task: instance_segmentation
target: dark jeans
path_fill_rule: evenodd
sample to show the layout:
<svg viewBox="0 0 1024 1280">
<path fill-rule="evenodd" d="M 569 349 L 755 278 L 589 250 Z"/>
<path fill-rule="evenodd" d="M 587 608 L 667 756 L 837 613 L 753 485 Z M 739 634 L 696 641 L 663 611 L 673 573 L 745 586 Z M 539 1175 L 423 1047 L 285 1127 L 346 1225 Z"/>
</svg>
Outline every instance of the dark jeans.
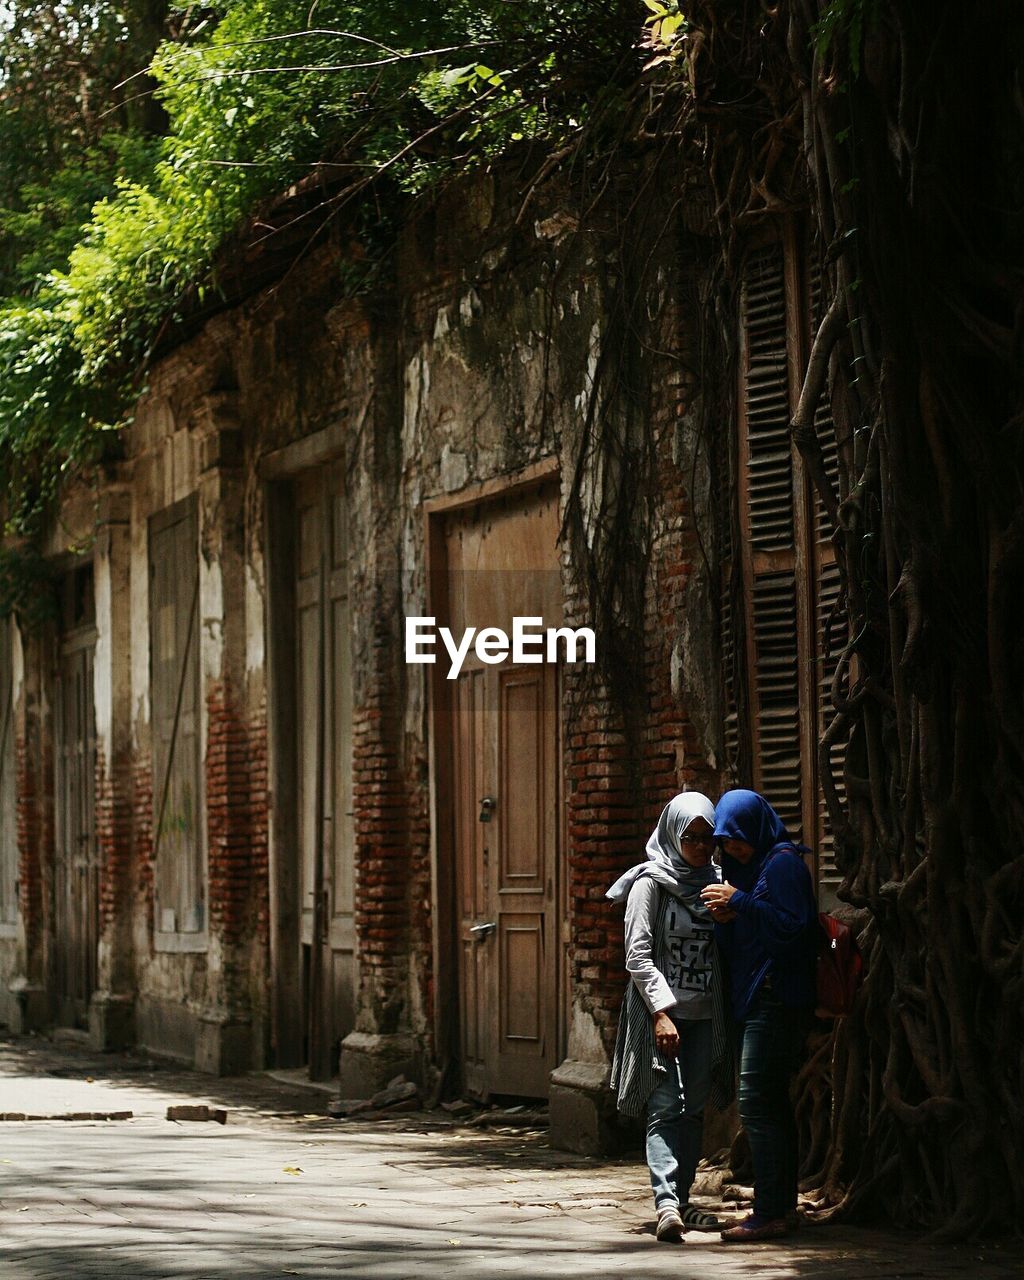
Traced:
<svg viewBox="0 0 1024 1280">
<path fill-rule="evenodd" d="M 812 1017 L 811 1009 L 784 1007 L 770 990 L 761 990 L 740 1026 L 741 1044 L 738 1100 L 740 1116 L 750 1143 L 754 1185 L 754 1214 L 766 1219 L 780 1219 L 797 1207 L 798 1141 L 790 1090 L 792 1079 L 803 1059 Z"/>
</svg>

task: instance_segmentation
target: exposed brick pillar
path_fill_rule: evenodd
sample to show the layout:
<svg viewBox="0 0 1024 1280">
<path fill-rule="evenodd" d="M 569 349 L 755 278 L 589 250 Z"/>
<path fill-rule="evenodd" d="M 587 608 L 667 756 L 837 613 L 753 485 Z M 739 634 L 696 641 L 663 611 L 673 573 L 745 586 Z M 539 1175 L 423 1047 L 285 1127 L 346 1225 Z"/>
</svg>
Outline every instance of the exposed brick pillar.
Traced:
<svg viewBox="0 0 1024 1280">
<path fill-rule="evenodd" d="M 207 917 L 208 935 L 206 1003 L 199 1012 L 196 1042 L 196 1067 L 217 1074 L 234 1074 L 262 1062 L 264 1033 L 260 1016 L 254 1016 L 253 972 L 265 973 L 265 930 L 258 928 L 259 907 L 266 902 L 266 779 L 265 718 L 251 724 L 246 702 L 245 496 L 241 437 L 232 393 L 206 397 L 199 429 L 201 434 L 200 517 L 201 541 L 199 603 L 201 686 L 205 714 L 204 753 L 207 854 Z"/>
<path fill-rule="evenodd" d="M 366 1097 L 401 1071 L 422 1079 L 429 1056 L 429 920 L 424 905 L 429 899 L 429 818 L 424 762 L 409 758 L 404 730 L 405 698 L 401 619 L 402 611 L 399 504 L 399 430 L 403 416 L 398 394 L 403 382 L 398 370 L 391 317 L 378 314 L 373 351 L 372 430 L 363 438 L 361 455 L 349 458 L 349 474 L 354 477 L 352 528 L 367 541 L 353 548 L 351 588 L 354 635 L 353 789 L 356 844 L 355 908 L 359 979 L 355 1029 L 343 1040 L 339 1068 L 342 1094 Z"/>
<path fill-rule="evenodd" d="M 606 900 L 605 892 L 623 866 L 638 860 L 636 849 L 642 845 L 643 824 L 638 790 L 637 745 L 628 735 L 608 690 L 598 687 L 582 700 L 577 677 L 567 682 L 567 720 L 564 745 L 567 816 L 566 876 L 570 938 L 571 989 L 566 1058 L 552 1074 L 550 1100 L 552 1145 L 589 1154 L 613 1152 L 622 1146 L 625 1130 L 618 1124 L 613 1098 L 607 1086 L 618 1009 L 624 987 L 622 940 L 622 909 Z"/>
<path fill-rule="evenodd" d="M 394 701 L 386 670 L 373 672 L 373 687 L 355 711 L 353 730 L 353 791 L 356 839 L 356 925 L 360 972 L 356 1028 L 343 1041 L 339 1067 L 343 1096 L 369 1095 L 399 1072 L 417 1074 L 419 1051 L 408 1022 L 407 985 L 410 933 L 409 904 L 410 860 L 406 783 L 399 764 Z M 374 643 L 374 653 L 385 654 L 391 649 L 386 632 Z"/>
<path fill-rule="evenodd" d="M 128 485 L 111 480 L 102 489 L 100 519 L 94 550 L 94 583 L 96 607 L 96 645 L 94 663 L 94 697 L 97 750 L 95 813 L 97 847 L 100 865 L 99 908 L 98 985 L 90 1003 L 89 1025 L 92 1044 L 100 1050 L 118 1049 L 134 1041 L 135 970 L 131 928 L 132 806 L 130 521 L 131 497 Z"/>
</svg>

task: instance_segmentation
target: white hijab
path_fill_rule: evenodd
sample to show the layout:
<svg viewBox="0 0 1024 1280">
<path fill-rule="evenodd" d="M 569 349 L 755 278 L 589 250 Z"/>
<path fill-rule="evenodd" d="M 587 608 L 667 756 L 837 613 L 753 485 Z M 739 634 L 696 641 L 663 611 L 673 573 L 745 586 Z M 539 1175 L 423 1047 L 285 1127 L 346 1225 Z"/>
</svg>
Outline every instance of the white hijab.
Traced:
<svg viewBox="0 0 1024 1280">
<path fill-rule="evenodd" d="M 607 892 L 606 897 L 613 901 L 624 901 L 636 880 L 643 875 L 649 875 L 676 897 L 683 901 L 692 913 L 702 917 L 708 913 L 699 897 L 700 891 L 705 885 L 720 882 L 721 870 L 711 861 L 704 867 L 691 867 L 681 856 L 681 838 L 695 818 L 703 818 L 713 830 L 715 818 L 714 806 L 706 796 L 697 792 L 685 792 L 677 795 L 666 805 L 646 845 L 647 861 L 631 868 L 620 877 Z"/>
</svg>

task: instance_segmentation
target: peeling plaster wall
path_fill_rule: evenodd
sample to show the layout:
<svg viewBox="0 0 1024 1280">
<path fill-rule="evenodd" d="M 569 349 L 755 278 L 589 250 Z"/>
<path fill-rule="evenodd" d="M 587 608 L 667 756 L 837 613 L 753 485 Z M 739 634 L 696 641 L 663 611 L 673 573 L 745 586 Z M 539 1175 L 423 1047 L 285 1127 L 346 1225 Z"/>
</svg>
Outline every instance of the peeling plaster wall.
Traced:
<svg viewBox="0 0 1024 1280">
<path fill-rule="evenodd" d="M 607 322 L 608 242 L 578 226 L 553 189 L 518 223 L 521 197 L 508 177 L 480 174 L 414 214 L 401 234 L 391 284 L 371 299 L 342 300 L 338 251 L 327 244 L 298 262 L 276 286 L 217 318 L 158 363 L 126 439 L 131 642 L 122 667 L 130 716 L 131 865 L 119 910 L 131 914 L 124 936 L 110 934 L 136 996 L 135 1034 L 144 1044 L 221 1069 L 273 1060 L 273 859 L 277 857 L 269 716 L 268 484 L 335 457 L 346 473 L 352 632 L 357 929 L 360 973 L 355 1029 L 365 1036 L 410 1036 L 419 1068 L 430 1068 L 436 999 L 433 971 L 426 668 L 402 662 L 401 616 L 426 611 L 423 502 L 551 457 L 560 460 L 563 504 L 574 473 Z M 568 1055 L 600 1066 L 605 1061 L 621 983 L 621 930 L 601 900 L 604 883 L 638 854 L 645 824 L 676 787 L 705 782 L 714 766 L 719 709 L 708 586 L 693 537 L 710 503 L 705 461 L 692 468 L 695 439 L 689 385 L 677 370 L 657 393 L 655 434 L 666 481 L 656 520 L 647 659 L 650 711 L 642 742 L 632 742 L 599 701 L 567 731 L 568 889 L 573 978 L 566 1009 Z M 156 952 L 153 946 L 148 530 L 150 516 L 191 493 L 199 494 L 202 729 L 210 848 L 209 946 L 196 954 Z M 672 264 L 647 306 L 669 348 L 685 345 Z M 609 475 L 599 454 L 582 467 L 583 510 L 591 526 Z M 618 782 L 629 752 L 644 754 L 650 783 L 640 808 Z M 567 620 L 588 623 L 568 548 L 562 551 Z M 80 493 L 68 501 L 82 512 L 89 506 Z"/>
</svg>

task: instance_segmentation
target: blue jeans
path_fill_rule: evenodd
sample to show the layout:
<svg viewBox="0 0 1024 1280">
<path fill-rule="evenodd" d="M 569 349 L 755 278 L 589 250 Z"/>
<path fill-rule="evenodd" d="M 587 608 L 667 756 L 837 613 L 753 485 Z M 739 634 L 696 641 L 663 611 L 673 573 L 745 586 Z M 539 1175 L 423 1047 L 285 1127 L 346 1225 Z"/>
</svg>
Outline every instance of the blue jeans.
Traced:
<svg viewBox="0 0 1024 1280">
<path fill-rule="evenodd" d="M 770 990 L 761 989 L 740 1026 L 741 1044 L 738 1101 L 740 1116 L 750 1144 L 754 1186 L 754 1213 L 761 1219 L 781 1219 L 797 1207 L 798 1138 L 790 1092 L 791 1082 L 803 1058 L 812 1015 L 810 1009 L 785 1007 Z"/>
<path fill-rule="evenodd" d="M 681 1039 L 677 1058 L 660 1057 L 668 1068 L 667 1075 L 648 1098 L 646 1152 L 656 1209 L 668 1204 L 686 1206 L 700 1153 L 703 1128 L 703 1110 L 710 1088 L 712 1039 L 710 1019 L 691 1021 L 672 1019 Z"/>
</svg>

